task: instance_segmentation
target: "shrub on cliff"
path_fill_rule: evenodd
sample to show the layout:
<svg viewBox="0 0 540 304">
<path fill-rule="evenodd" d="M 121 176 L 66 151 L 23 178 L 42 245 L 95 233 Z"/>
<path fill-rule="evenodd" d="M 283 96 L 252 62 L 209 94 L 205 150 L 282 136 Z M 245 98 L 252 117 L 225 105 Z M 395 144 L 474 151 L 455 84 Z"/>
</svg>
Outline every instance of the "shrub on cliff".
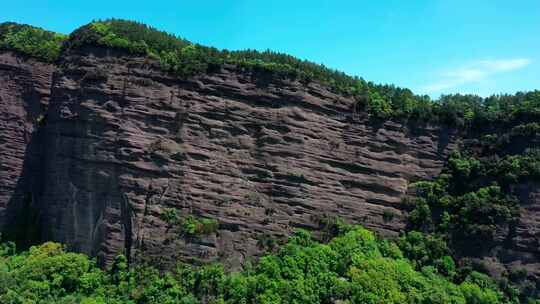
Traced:
<svg viewBox="0 0 540 304">
<path fill-rule="evenodd" d="M 182 219 L 180 223 L 181 227 L 181 232 L 183 235 L 190 236 L 204 235 L 216 232 L 219 227 L 219 224 L 217 220 L 208 218 L 199 218 L 192 216 L 187 216 L 186 218 Z"/>
<path fill-rule="evenodd" d="M 183 219 L 175 209 L 167 208 L 162 211 L 160 218 L 167 224 L 167 228 L 171 229 L 175 228 L 182 235 L 191 237 L 196 236 L 209 234 L 213 233 L 217 231 L 219 227 L 219 223 L 216 219 L 210 218 L 206 218 L 196 217 L 192 215 L 186 216 Z"/>
</svg>

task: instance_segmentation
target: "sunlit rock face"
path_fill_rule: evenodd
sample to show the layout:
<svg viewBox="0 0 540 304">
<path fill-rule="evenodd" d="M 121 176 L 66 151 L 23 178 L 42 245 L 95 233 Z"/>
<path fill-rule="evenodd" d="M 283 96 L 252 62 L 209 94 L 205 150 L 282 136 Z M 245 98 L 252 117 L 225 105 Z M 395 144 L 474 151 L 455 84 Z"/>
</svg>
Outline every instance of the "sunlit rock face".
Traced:
<svg viewBox="0 0 540 304">
<path fill-rule="evenodd" d="M 18 240 L 23 246 L 47 240 L 63 241 L 70 249 L 96 256 L 102 266 L 123 252 L 133 262 L 149 260 L 166 268 L 178 260 L 194 263 L 220 260 L 230 269 L 239 269 L 246 260 L 259 255 L 298 228 L 313 230 L 316 236 L 323 237 L 324 223 L 335 217 L 366 226 L 386 236 L 394 236 L 404 230 L 408 208 L 402 201 L 410 182 L 435 177 L 442 168 L 449 152 L 455 148 L 460 135 L 447 127 L 379 122 L 356 110 L 353 99 L 338 95 L 320 84 L 276 79 L 265 73 L 248 73 L 234 66 L 226 66 L 214 73 L 183 79 L 162 72 L 156 62 L 109 49 L 85 47 L 65 52 L 53 66 L 8 52 L 0 53 L 0 224 L 5 235 Z M 526 269 L 529 275 L 539 276 L 540 220 L 540 185 L 531 183 L 516 186 L 513 190 L 522 202 L 520 219 L 512 227 L 499 227 L 494 246 L 472 258 L 485 266 L 495 277 L 506 271 Z M 179 214 L 179 218 L 216 219 L 218 228 L 203 234 L 188 235 L 179 227 L 164 220 L 166 212 Z"/>
<path fill-rule="evenodd" d="M 165 266 L 177 260 L 193 262 L 219 260 L 236 269 L 249 257 L 258 255 L 265 247 L 261 239 L 283 240 L 291 231 L 300 228 L 317 230 L 325 219 L 338 216 L 352 223 L 359 223 L 386 235 L 395 235 L 405 227 L 405 207 L 401 201 L 410 181 L 434 177 L 441 169 L 447 154 L 454 146 L 454 131 L 432 126 L 406 126 L 391 122 L 377 123 L 355 112 L 353 100 L 333 93 L 320 84 L 272 80 L 268 75 L 245 73 L 230 65 L 214 73 L 183 80 L 164 73 L 152 61 L 98 48 L 84 48 L 63 55 L 55 75 L 43 138 L 45 142 L 43 192 L 39 199 L 41 238 L 64 242 L 72 249 L 97 256 L 101 262 L 108 262 L 119 253 L 126 253 L 131 260 L 150 259 L 162 261 Z M 219 221 L 218 231 L 195 237 L 187 237 L 161 219 L 161 214 L 170 209 L 177 210 L 181 217 L 212 218 Z"/>
</svg>

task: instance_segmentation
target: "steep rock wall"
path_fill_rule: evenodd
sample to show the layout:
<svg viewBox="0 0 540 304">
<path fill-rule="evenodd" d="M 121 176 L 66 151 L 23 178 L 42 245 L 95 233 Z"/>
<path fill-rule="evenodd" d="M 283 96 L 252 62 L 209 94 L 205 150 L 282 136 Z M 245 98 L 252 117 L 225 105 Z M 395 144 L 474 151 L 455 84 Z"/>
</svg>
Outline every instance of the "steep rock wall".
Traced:
<svg viewBox="0 0 540 304">
<path fill-rule="evenodd" d="M 54 66 L 42 63 L 29 58 L 23 57 L 10 52 L 0 52 L 0 205 L 0 227 L 11 225 L 18 220 L 17 215 L 22 212 L 29 212 L 33 207 L 39 186 L 40 147 L 39 142 L 36 138 L 38 121 L 43 121 L 46 107 L 49 99 L 52 77 L 54 70 Z M 6 216 L 6 209 L 10 209 L 10 216 Z"/>
<path fill-rule="evenodd" d="M 500 240 L 501 245 L 494 248 L 487 256 L 483 258 L 487 269 L 492 270 L 492 274 L 498 275 L 502 273 L 490 268 L 495 265 L 500 269 L 505 269 L 509 272 L 517 272 L 521 270 L 526 270 L 529 277 L 539 281 L 540 277 L 540 184 L 536 182 L 517 185 L 514 190 L 521 202 L 520 215 L 515 227 L 511 227 L 511 232 L 506 239 Z"/>
<path fill-rule="evenodd" d="M 2 230 L 28 242 L 54 240 L 66 243 L 71 249 L 97 256 L 102 263 L 110 262 L 117 253 L 127 253 L 131 260 L 149 258 L 166 266 L 176 260 L 192 262 L 219 260 L 236 269 L 249 257 L 257 255 L 274 240 L 282 240 L 295 228 L 320 229 L 324 220 L 336 216 L 364 225 L 386 235 L 393 235 L 404 228 L 406 207 L 400 201 L 411 181 L 433 177 L 440 171 L 447 152 L 455 147 L 456 136 L 452 130 L 430 126 L 406 126 L 391 122 L 379 123 L 355 112 L 352 100 L 336 95 L 316 83 L 304 84 L 292 81 L 272 81 L 268 74 L 240 72 L 236 67 L 228 66 L 213 74 L 183 80 L 163 73 L 152 61 L 101 48 L 87 48 L 65 54 L 56 68 L 9 52 L 0 53 L 0 223 Z M 538 278 L 540 238 L 540 185 L 526 184 L 514 189 L 522 202 L 521 217 L 513 227 L 502 227 L 495 246 L 475 257 L 494 275 L 527 268 L 529 274 Z M 184 236 L 161 219 L 165 210 L 177 210 L 183 218 L 189 215 L 218 219 L 219 231 L 195 237 Z"/>
<path fill-rule="evenodd" d="M 321 85 L 284 81 L 269 81 L 267 75 L 240 73 L 232 65 L 212 74 L 185 80 L 169 76 L 143 58 L 114 55 L 112 50 L 86 48 L 65 55 L 54 83 L 46 127 L 46 162 L 44 193 L 40 201 L 42 216 L 42 238 L 65 242 L 73 249 L 95 255 L 104 263 L 122 251 L 132 259 L 155 257 L 167 263 L 178 259 L 192 262 L 220 259 L 235 269 L 248 257 L 261 252 L 261 236 L 280 239 L 296 228 L 317 229 L 325 216 L 335 215 L 386 234 L 393 234 L 404 228 L 402 197 L 410 181 L 432 177 L 439 172 L 455 138 L 450 130 L 429 126 L 412 129 L 392 122 L 376 124 L 361 116 L 350 117 L 354 112 L 353 100 L 333 94 Z M 218 219 L 218 232 L 194 238 L 182 236 L 163 221 L 160 216 L 168 207 L 177 210 L 184 216 L 190 215 Z"/>
</svg>

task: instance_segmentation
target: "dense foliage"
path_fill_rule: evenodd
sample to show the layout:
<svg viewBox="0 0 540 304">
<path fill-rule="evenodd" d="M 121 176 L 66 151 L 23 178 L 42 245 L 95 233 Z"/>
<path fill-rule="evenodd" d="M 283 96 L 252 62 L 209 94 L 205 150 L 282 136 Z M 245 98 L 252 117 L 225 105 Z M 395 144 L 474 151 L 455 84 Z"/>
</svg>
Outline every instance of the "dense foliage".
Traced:
<svg viewBox="0 0 540 304">
<path fill-rule="evenodd" d="M 480 257 L 488 253 L 497 246 L 504 247 L 504 243 L 514 235 L 521 207 L 528 202 L 519 192 L 540 181 L 540 150 L 537 149 L 540 137 L 538 122 L 528 122 L 532 111 L 520 111 L 525 103 L 518 103 L 515 108 L 510 107 L 505 113 L 514 113 L 518 118 L 500 119 L 500 126 L 478 130 L 462 146 L 460 150 L 453 152 L 441 174 L 434 181 L 421 181 L 411 185 L 414 195 L 405 201 L 413 207 L 409 217 L 409 232 L 403 239 L 407 244 L 401 247 L 407 257 L 412 258 L 417 263 L 433 265 L 445 273 L 450 274 L 443 260 L 446 254 L 462 260 L 471 257 Z M 505 285 L 505 293 L 520 294 L 521 301 L 540 296 L 540 282 L 523 270 L 519 275 L 510 271 L 502 274 L 501 284 Z M 524 117 L 519 113 L 529 113 Z M 475 265 L 478 269 L 485 266 Z M 505 281 L 511 281 L 509 286 Z"/>
<path fill-rule="evenodd" d="M 453 240 L 470 239 L 489 241 L 493 238 L 497 226 L 508 225 L 518 217 L 518 202 L 511 190 L 513 186 L 521 182 L 540 181 L 540 150 L 528 150 L 522 154 L 478 158 L 455 152 L 450 157 L 445 171 L 434 181 L 422 181 L 412 185 L 416 191 L 416 196 L 413 201 L 415 208 L 410 215 L 410 222 L 413 228 L 428 232 L 435 231 L 449 234 Z"/>
<path fill-rule="evenodd" d="M 36 27 L 8 22 L 0 24 L 0 49 L 13 50 L 26 55 L 30 56 L 49 62 L 56 60 L 62 47 L 62 43 L 66 40 L 67 36 L 60 34 L 44 30 Z"/>
<path fill-rule="evenodd" d="M 236 64 L 244 68 L 269 71 L 278 75 L 298 78 L 306 80 L 311 79 L 317 80 L 344 91 L 356 85 L 356 79 L 348 76 L 343 73 L 307 61 L 303 61 L 289 55 L 269 51 L 261 52 L 253 50 L 235 51 L 219 50 L 215 48 L 194 44 L 188 41 L 170 34 L 160 31 L 140 23 L 122 20 L 111 19 L 103 21 L 96 21 L 80 28 L 71 34 L 68 47 L 77 47 L 85 44 L 102 45 L 114 48 L 122 49 L 134 54 L 145 55 L 158 59 L 164 69 L 185 76 L 207 72 L 226 63 Z"/>
<path fill-rule="evenodd" d="M 447 274 L 432 266 L 425 266 L 416 271 L 414 263 L 404 258 L 399 248 L 392 243 L 375 239 L 374 234 L 363 228 L 356 227 L 324 244 L 313 241 L 308 232 L 298 231 L 277 254 L 264 256 L 256 266 L 248 266 L 243 272 L 225 273 L 219 264 L 196 267 L 180 264 L 173 271 L 163 274 L 149 266 L 138 266 L 128 269 L 126 259 L 120 255 L 109 269 L 101 270 L 85 255 L 67 252 L 57 243 L 47 243 L 18 254 L 10 243 L 4 243 L 0 253 L 0 303 L 219 303 L 382 303 L 511 303 L 487 276 L 472 272 L 456 285 Z M 448 271 L 452 271 L 453 261 L 447 256 Z"/>
</svg>

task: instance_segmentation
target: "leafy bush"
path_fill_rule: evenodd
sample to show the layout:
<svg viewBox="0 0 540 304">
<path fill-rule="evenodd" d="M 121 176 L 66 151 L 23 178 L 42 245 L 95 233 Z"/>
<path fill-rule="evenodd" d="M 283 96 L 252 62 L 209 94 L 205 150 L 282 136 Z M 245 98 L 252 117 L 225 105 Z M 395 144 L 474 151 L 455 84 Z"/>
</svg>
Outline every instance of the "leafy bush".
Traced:
<svg viewBox="0 0 540 304">
<path fill-rule="evenodd" d="M 420 269 L 425 266 L 430 266 L 438 264 L 448 264 L 447 257 L 450 253 L 446 243 L 442 236 L 426 234 L 416 231 L 412 231 L 403 235 L 398 242 L 400 248 L 405 256 L 410 259 L 417 269 Z"/>
<path fill-rule="evenodd" d="M 192 215 L 187 216 L 183 219 L 176 210 L 172 208 L 166 208 L 161 213 L 160 217 L 167 225 L 167 229 L 176 228 L 180 234 L 191 237 L 199 235 L 211 234 L 217 231 L 219 227 L 219 223 L 216 219 L 206 218 L 199 218 Z"/>
<path fill-rule="evenodd" d="M 61 34 L 50 32 L 36 27 L 8 22 L 0 24 L 0 49 L 13 50 L 29 56 L 35 57 L 44 61 L 51 62 L 57 59 L 60 53 L 62 47 L 62 43 L 66 40 L 66 36 Z"/>
<path fill-rule="evenodd" d="M 162 213 L 160 214 L 160 218 L 166 223 L 169 228 L 176 225 L 180 223 L 180 217 L 178 213 L 175 209 L 171 208 L 166 208 L 168 209 L 164 209 Z"/>
<path fill-rule="evenodd" d="M 217 231 L 219 227 L 218 221 L 214 219 L 204 218 L 197 218 L 193 216 L 189 216 L 184 219 L 182 219 L 180 223 L 181 229 L 181 233 L 188 236 L 192 236 L 209 234 Z"/>
</svg>

